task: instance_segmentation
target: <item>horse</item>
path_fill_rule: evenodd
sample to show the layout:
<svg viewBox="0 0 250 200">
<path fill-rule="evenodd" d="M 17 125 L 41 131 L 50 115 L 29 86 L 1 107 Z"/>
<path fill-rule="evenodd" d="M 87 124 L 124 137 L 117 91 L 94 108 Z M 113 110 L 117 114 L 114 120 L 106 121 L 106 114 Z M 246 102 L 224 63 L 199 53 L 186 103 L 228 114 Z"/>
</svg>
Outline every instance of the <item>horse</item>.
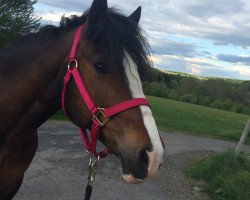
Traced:
<svg viewBox="0 0 250 200">
<path fill-rule="evenodd" d="M 107 0 L 93 0 L 91 7 L 79 17 L 73 16 L 63 19 L 59 26 L 46 25 L 38 31 L 21 37 L 7 47 L 0 50 L 0 137 L 0 200 L 8 200 L 14 197 L 22 183 L 25 172 L 29 166 L 36 152 L 38 144 L 38 133 L 36 129 L 62 108 L 61 102 L 63 97 L 64 104 L 63 108 L 72 122 L 82 129 L 89 129 L 94 119 L 103 120 L 105 111 L 99 108 L 106 108 L 138 98 L 145 99 L 140 78 L 152 67 L 149 57 L 149 46 L 138 23 L 141 16 L 141 7 L 137 8 L 131 15 L 127 16 L 112 8 L 108 8 Z M 105 121 L 100 128 L 98 139 L 110 149 L 120 159 L 123 178 L 129 183 L 141 183 L 148 177 L 156 175 L 163 160 L 165 148 L 158 131 L 150 107 L 144 102 L 128 107 Z M 93 119 L 93 114 L 88 108 L 87 101 L 81 97 L 76 81 L 71 77 L 65 86 L 64 82 L 65 75 L 68 71 L 72 71 L 77 67 L 79 77 L 88 91 L 89 96 L 98 107 L 98 112 Z M 79 26 L 84 27 L 79 38 L 75 54 L 77 60 L 70 61 L 69 55 Z"/>
</svg>

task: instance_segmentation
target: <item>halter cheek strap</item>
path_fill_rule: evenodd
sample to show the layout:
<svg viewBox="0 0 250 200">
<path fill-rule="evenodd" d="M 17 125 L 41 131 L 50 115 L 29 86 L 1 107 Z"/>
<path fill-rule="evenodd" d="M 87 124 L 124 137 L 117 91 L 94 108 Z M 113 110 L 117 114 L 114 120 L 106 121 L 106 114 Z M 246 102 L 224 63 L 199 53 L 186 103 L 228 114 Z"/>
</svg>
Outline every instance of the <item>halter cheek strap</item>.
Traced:
<svg viewBox="0 0 250 200">
<path fill-rule="evenodd" d="M 71 51 L 70 60 L 66 74 L 64 77 L 64 85 L 62 95 L 62 107 L 66 116 L 65 103 L 65 96 L 68 84 L 71 78 L 73 78 L 82 97 L 89 110 L 92 114 L 92 124 L 90 130 L 86 129 L 80 129 L 82 139 L 84 146 L 87 151 L 92 153 L 94 156 L 102 158 L 106 156 L 113 151 L 108 147 L 102 151 L 98 153 L 96 152 L 97 141 L 101 128 L 106 125 L 111 117 L 115 115 L 131 108 L 141 106 L 141 105 L 150 106 L 148 102 L 145 98 L 136 98 L 125 101 L 108 108 L 100 108 L 95 104 L 86 87 L 78 69 L 78 63 L 76 59 L 77 52 L 82 31 L 84 27 L 82 24 L 77 30 L 74 41 Z M 91 140 L 88 135 L 88 134 L 89 130 L 90 132 Z"/>
</svg>

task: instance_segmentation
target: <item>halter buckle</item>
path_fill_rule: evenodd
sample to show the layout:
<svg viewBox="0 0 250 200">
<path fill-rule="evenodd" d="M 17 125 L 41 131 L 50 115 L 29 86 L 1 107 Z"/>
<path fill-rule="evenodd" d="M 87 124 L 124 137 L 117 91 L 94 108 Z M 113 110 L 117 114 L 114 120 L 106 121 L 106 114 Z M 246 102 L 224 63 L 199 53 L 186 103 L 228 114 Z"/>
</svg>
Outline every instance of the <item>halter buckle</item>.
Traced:
<svg viewBox="0 0 250 200">
<path fill-rule="evenodd" d="M 101 127 L 105 126 L 109 120 L 110 119 L 106 116 L 105 111 L 105 109 L 103 108 L 99 108 L 99 107 L 97 108 L 98 112 L 94 115 L 93 116 L 93 120 L 97 121 Z"/>
</svg>

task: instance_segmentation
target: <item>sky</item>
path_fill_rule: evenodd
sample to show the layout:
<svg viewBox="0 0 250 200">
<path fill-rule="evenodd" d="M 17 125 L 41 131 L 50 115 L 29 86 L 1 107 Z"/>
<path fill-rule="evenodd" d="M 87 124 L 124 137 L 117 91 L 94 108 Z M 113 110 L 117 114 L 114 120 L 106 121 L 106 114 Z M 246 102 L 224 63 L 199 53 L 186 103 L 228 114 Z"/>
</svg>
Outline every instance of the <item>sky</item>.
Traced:
<svg viewBox="0 0 250 200">
<path fill-rule="evenodd" d="M 140 25 L 144 30 L 152 49 L 152 53 L 151 58 L 156 68 L 172 71 L 181 72 L 208 77 L 218 77 L 247 80 L 250 80 L 250 0 L 154 0 L 150 1 L 146 0 L 108 0 L 109 7 L 114 7 L 118 9 L 126 15 L 130 15 L 138 6 L 142 6 L 142 13 Z M 39 0 L 35 6 L 35 15 L 42 17 L 42 24 L 49 24 L 58 25 L 62 15 L 69 16 L 73 14 L 80 15 L 91 6 L 92 0 Z"/>
</svg>

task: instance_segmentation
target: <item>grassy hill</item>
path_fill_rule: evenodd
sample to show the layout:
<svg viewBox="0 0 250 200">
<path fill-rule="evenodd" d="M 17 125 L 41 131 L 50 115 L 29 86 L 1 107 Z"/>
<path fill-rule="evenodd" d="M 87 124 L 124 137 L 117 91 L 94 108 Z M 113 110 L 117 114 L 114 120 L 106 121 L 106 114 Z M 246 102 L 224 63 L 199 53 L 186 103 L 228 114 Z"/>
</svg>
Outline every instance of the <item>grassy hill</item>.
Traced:
<svg viewBox="0 0 250 200">
<path fill-rule="evenodd" d="M 195 135 L 199 135 L 208 137 L 212 138 L 216 138 L 229 140 L 238 141 L 242 133 L 244 128 L 247 121 L 250 117 L 246 115 L 216 109 L 182 102 L 170 100 L 162 98 L 152 97 L 148 97 L 150 102 L 152 106 L 152 110 L 158 126 L 160 130 L 167 131 L 177 131 L 191 133 Z M 247 142 L 250 143 L 250 138 L 249 136 Z"/>
<path fill-rule="evenodd" d="M 217 138 L 235 141 L 238 141 L 242 133 L 244 128 L 247 121 L 250 117 L 247 115 L 240 114 L 216 109 L 182 102 L 149 96 L 148 98 L 152 106 L 152 111 L 156 120 L 156 122 L 160 130 L 165 131 L 176 131 L 209 137 L 212 138 Z M 66 119 L 61 111 L 52 117 L 54 119 Z M 250 137 L 248 137 L 247 142 L 250 143 Z"/>
</svg>

